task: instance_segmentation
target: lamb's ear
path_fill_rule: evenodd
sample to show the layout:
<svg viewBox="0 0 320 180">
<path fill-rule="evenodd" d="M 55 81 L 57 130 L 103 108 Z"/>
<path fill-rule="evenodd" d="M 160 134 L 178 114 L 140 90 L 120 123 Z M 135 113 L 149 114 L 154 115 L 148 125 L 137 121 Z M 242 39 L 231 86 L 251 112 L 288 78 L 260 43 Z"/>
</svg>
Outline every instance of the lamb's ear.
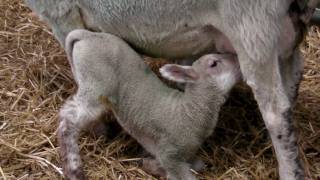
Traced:
<svg viewBox="0 0 320 180">
<path fill-rule="evenodd" d="M 162 76 L 163 77 L 169 80 L 171 80 L 176 82 L 187 83 L 185 82 L 194 83 L 199 77 L 199 75 L 194 70 L 191 66 L 184 66 L 172 64 L 167 64 L 160 68 L 160 72 Z"/>
</svg>

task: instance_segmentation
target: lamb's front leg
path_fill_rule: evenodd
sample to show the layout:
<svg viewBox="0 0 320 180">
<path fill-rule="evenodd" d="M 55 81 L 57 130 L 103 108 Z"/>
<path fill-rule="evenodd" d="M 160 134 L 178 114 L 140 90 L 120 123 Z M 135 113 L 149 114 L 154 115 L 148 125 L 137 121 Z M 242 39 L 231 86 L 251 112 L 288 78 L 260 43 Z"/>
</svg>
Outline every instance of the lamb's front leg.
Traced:
<svg viewBox="0 0 320 180">
<path fill-rule="evenodd" d="M 154 158 L 150 157 L 146 158 L 143 158 L 142 161 L 142 166 L 143 170 L 150 174 L 154 176 L 165 177 L 166 177 L 166 172 L 162 166 L 161 165 L 159 161 Z"/>
<path fill-rule="evenodd" d="M 143 170 L 155 176 L 166 177 L 167 174 L 166 173 L 165 169 L 163 168 L 158 160 L 154 158 L 149 157 L 147 158 L 143 158 L 142 161 L 142 166 Z M 202 171 L 205 166 L 204 162 L 199 158 L 197 158 L 192 161 L 191 162 L 191 169 L 195 170 L 196 171 Z"/>
<path fill-rule="evenodd" d="M 276 154 L 279 166 L 279 175 L 281 180 L 297 180 L 304 179 L 304 171 L 299 156 L 299 152 L 297 142 L 297 138 L 293 123 L 292 112 L 294 95 L 296 97 L 296 87 L 291 87 L 300 81 L 296 78 L 292 76 L 296 73 L 281 72 L 284 68 L 281 69 L 280 64 L 280 60 L 276 53 L 271 61 L 265 61 L 265 63 L 257 62 L 253 60 L 242 68 L 243 74 L 248 84 L 252 89 L 259 106 L 261 112 L 266 126 L 269 132 Z M 295 83 L 284 82 L 292 79 L 297 79 Z M 239 58 L 250 58 L 244 56 Z M 290 88 L 295 91 L 289 91 Z M 252 69 L 254 69 L 254 73 L 252 73 Z"/>
<path fill-rule="evenodd" d="M 191 170 L 193 164 L 189 163 L 193 158 L 199 147 L 200 146 L 195 143 L 190 143 L 183 140 L 182 139 L 180 143 L 177 143 L 174 139 L 174 141 L 164 138 L 165 139 L 161 139 L 158 145 L 158 152 L 156 153 L 156 157 L 159 162 L 160 162 L 161 166 L 162 167 L 166 170 L 167 178 L 170 180 L 196 180 L 196 177 L 192 174 Z"/>
</svg>

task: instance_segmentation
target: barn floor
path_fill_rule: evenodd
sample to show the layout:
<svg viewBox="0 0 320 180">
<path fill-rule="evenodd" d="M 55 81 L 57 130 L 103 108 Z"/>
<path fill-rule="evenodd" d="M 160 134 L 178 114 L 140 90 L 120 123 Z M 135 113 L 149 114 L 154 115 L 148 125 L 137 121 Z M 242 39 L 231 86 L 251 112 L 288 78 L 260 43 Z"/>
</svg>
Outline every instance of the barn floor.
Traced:
<svg viewBox="0 0 320 180">
<path fill-rule="evenodd" d="M 57 114 L 59 108 L 65 99 L 76 90 L 64 52 L 53 38 L 50 30 L 36 18 L 31 16 L 29 11 L 21 0 L 0 0 L 0 7 L 0 163 L 0 179 L 62 179 L 61 166 L 57 152 L 56 128 L 58 123 Z M 275 156 L 270 140 L 250 91 L 245 86 L 240 86 L 233 91 L 230 99 L 223 108 L 220 121 L 214 135 L 206 141 L 199 153 L 207 165 L 205 171 L 197 173 L 200 179 L 277 179 L 277 173 Z M 320 30 L 314 27 L 310 29 L 307 39 L 300 49 L 306 58 L 305 71 L 298 101 L 295 111 L 296 126 L 299 131 L 299 143 L 303 160 L 305 162 L 306 172 L 313 179 L 320 179 L 320 49 Z M 81 152 L 85 167 L 86 174 L 92 179 L 154 179 L 139 168 L 139 160 L 142 156 L 140 146 L 123 131 L 107 138 L 97 137 L 85 132 L 80 138 Z M 154 69 L 158 64 L 151 63 Z"/>
</svg>

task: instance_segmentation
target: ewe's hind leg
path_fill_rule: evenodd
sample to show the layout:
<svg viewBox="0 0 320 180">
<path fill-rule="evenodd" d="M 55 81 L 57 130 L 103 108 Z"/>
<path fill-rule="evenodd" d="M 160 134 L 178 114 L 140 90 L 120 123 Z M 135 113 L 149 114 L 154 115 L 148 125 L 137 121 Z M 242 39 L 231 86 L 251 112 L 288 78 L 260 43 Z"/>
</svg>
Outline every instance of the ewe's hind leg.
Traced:
<svg viewBox="0 0 320 180">
<path fill-rule="evenodd" d="M 303 165 L 299 156 L 297 140 L 297 136 L 295 132 L 294 122 L 293 115 L 293 109 L 297 99 L 299 87 L 302 78 L 303 70 L 303 60 L 300 55 L 300 51 L 297 47 L 292 56 L 286 61 L 282 62 L 280 69 L 281 71 L 282 82 L 284 83 L 284 88 L 288 98 L 289 104 L 290 102 L 290 107 L 287 111 L 283 113 L 284 119 L 286 117 L 287 129 L 279 129 L 282 127 L 273 128 L 272 125 L 269 131 L 274 130 L 273 135 L 278 137 L 273 139 L 274 144 L 278 144 L 281 146 L 279 152 L 279 157 L 286 157 L 288 158 L 283 160 L 286 161 L 286 164 L 289 164 L 288 169 L 285 165 L 281 170 L 280 168 L 280 173 L 284 174 L 288 171 L 293 172 L 295 179 L 303 179 L 304 175 L 304 170 Z M 286 127 L 285 122 L 283 127 Z M 289 155 L 286 154 L 289 153 Z"/>
<path fill-rule="evenodd" d="M 292 84 L 285 81 L 292 80 L 295 75 L 289 69 L 294 66 L 285 67 L 291 63 L 283 63 L 284 60 L 291 61 L 293 59 L 285 59 L 293 49 L 298 41 L 300 34 L 295 32 L 293 26 L 291 19 L 287 13 L 289 3 L 285 1 L 279 1 L 282 5 L 277 6 L 275 1 L 258 1 L 265 3 L 267 9 L 274 9 L 274 11 L 263 12 L 259 10 L 259 3 L 256 7 L 250 8 L 242 15 L 243 12 L 237 3 L 232 6 L 227 7 L 228 9 L 224 11 L 229 19 L 226 23 L 229 27 L 224 29 L 231 41 L 237 51 L 241 69 L 244 78 L 252 89 L 258 104 L 273 144 L 279 165 L 279 175 L 281 180 L 297 180 L 304 179 L 304 171 L 300 161 L 297 143 L 296 133 L 293 126 L 292 112 L 293 104 L 293 97 L 296 93 L 288 90 Z M 237 19 L 239 17 L 243 18 L 241 20 Z"/>
<path fill-rule="evenodd" d="M 49 24 L 56 38 L 63 47 L 65 46 L 65 39 L 68 33 L 73 30 L 78 29 L 84 29 L 85 27 L 84 21 L 80 13 L 80 9 L 77 6 L 73 1 L 63 0 L 52 1 L 44 0 L 26 0 L 26 4 L 34 11 L 47 23 Z"/>
<path fill-rule="evenodd" d="M 302 78 L 304 63 L 303 65 L 303 60 L 301 56 L 300 51 L 299 49 L 296 49 L 293 54 L 291 58 L 285 61 L 281 61 L 280 65 L 281 73 L 283 80 L 284 85 L 289 98 L 290 102 L 294 104 L 297 98 L 300 82 Z"/>
<path fill-rule="evenodd" d="M 103 106 L 98 103 L 97 99 L 86 99 L 76 95 L 65 103 L 60 112 L 60 124 L 58 130 L 58 140 L 60 148 L 60 154 L 62 161 L 63 169 L 66 177 L 71 180 L 81 179 L 85 179 L 84 173 L 82 168 L 81 159 L 79 152 L 78 140 L 80 131 L 85 128 L 91 123 L 99 118 L 103 114 L 104 110 Z"/>
<path fill-rule="evenodd" d="M 251 63 L 246 64 L 241 67 L 244 77 L 247 81 L 248 85 L 251 86 L 263 117 L 265 123 L 271 137 L 276 154 L 279 166 L 279 174 L 281 180 L 298 180 L 304 178 L 304 172 L 299 157 L 296 134 L 293 126 L 292 111 L 293 105 L 292 100 L 297 92 L 294 88 L 295 93 L 288 91 L 292 83 L 284 82 L 294 78 L 287 79 L 294 74 L 283 74 L 280 65 L 281 58 L 280 60 L 277 53 L 275 53 L 273 58 L 264 63 L 251 60 Z M 244 52 L 241 52 L 239 58 L 240 58 L 240 62 L 246 59 L 250 59 L 249 56 L 244 56 Z M 298 80 L 294 83 L 298 83 Z"/>
</svg>

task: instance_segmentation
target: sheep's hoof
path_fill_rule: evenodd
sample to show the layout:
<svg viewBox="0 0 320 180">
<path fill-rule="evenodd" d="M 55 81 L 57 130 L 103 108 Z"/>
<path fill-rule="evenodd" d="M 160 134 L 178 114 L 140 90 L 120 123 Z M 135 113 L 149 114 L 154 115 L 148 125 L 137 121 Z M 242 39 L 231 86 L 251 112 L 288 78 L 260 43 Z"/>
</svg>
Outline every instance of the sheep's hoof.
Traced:
<svg viewBox="0 0 320 180">
<path fill-rule="evenodd" d="M 146 172 L 154 176 L 159 177 L 166 177 L 166 171 L 162 168 L 160 164 L 156 159 L 152 158 L 143 158 L 142 161 L 142 169 Z"/>
<path fill-rule="evenodd" d="M 74 170 L 70 170 L 70 169 L 65 171 L 64 174 L 65 172 L 65 178 L 69 180 L 86 180 L 86 178 L 84 172 L 82 168 L 81 168 Z"/>
</svg>

